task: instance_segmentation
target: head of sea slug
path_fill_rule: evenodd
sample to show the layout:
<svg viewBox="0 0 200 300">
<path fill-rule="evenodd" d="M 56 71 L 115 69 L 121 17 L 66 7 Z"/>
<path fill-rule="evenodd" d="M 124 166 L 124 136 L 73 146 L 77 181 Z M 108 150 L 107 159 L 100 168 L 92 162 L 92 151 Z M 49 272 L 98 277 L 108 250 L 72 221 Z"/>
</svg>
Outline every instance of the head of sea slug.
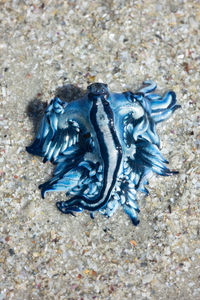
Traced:
<svg viewBox="0 0 200 300">
<path fill-rule="evenodd" d="M 105 96 L 109 94 L 108 87 L 108 85 L 103 83 L 94 83 L 90 85 L 87 88 L 88 94 L 92 95 L 93 96 Z"/>
</svg>

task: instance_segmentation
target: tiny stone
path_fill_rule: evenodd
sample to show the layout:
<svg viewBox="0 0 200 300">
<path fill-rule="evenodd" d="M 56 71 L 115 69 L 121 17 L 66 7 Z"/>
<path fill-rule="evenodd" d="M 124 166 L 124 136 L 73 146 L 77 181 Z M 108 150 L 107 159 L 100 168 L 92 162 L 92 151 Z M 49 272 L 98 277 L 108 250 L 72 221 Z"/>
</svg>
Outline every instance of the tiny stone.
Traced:
<svg viewBox="0 0 200 300">
<path fill-rule="evenodd" d="M 15 253 L 13 249 L 11 247 L 9 250 L 10 255 L 13 256 Z"/>
<path fill-rule="evenodd" d="M 154 275 L 152 274 L 148 274 L 144 276 L 142 280 L 143 282 L 143 284 L 150 283 L 153 279 Z"/>
<path fill-rule="evenodd" d="M 170 11 L 174 13 L 176 13 L 178 9 L 178 8 L 175 4 L 171 3 L 170 6 Z"/>
<path fill-rule="evenodd" d="M 60 70 L 61 68 L 60 64 L 58 63 L 56 63 L 55 66 L 56 70 Z"/>
<path fill-rule="evenodd" d="M 65 71 L 62 76 L 65 81 L 67 78 L 67 73 Z"/>
</svg>

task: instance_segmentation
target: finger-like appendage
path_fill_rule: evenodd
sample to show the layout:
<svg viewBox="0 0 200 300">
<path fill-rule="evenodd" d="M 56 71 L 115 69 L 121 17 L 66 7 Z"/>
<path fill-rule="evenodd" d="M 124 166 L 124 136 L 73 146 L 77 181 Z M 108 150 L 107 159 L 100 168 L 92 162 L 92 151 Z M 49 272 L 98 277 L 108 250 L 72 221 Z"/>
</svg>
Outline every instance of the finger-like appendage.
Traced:
<svg viewBox="0 0 200 300">
<path fill-rule="evenodd" d="M 147 80 L 146 82 L 145 80 L 143 84 L 146 86 L 142 88 L 139 90 L 139 93 L 143 93 L 144 95 L 151 92 L 155 90 L 157 86 L 155 82 L 151 80 Z"/>
<path fill-rule="evenodd" d="M 155 123 L 159 123 L 164 121 L 168 119 L 173 113 L 176 110 L 181 107 L 180 105 L 176 105 L 171 108 L 165 110 L 158 113 L 152 114 L 152 117 Z"/>
<path fill-rule="evenodd" d="M 56 203 L 56 205 L 59 211 L 65 214 L 70 214 L 74 215 L 74 212 L 82 212 L 83 210 L 83 209 L 77 206 L 72 206 L 68 205 L 68 201 L 60 201 Z"/>
<path fill-rule="evenodd" d="M 138 212 L 132 207 L 129 205 L 125 204 L 124 203 L 123 208 L 125 212 L 130 218 L 133 224 L 133 225 L 137 226 L 138 225 L 140 221 L 138 219 Z"/>
</svg>

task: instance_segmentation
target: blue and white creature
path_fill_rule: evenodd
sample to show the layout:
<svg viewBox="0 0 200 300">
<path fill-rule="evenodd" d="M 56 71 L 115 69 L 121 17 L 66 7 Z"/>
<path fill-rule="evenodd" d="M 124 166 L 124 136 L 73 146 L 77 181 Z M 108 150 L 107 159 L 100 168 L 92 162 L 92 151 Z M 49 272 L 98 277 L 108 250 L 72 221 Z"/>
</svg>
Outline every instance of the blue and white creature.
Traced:
<svg viewBox="0 0 200 300">
<path fill-rule="evenodd" d="M 62 213 L 71 214 L 85 210 L 90 211 L 92 218 L 96 210 L 109 217 L 110 217 L 120 205 L 129 216 L 135 226 L 139 223 L 138 216 L 139 211 L 136 195 L 136 191 L 148 192 L 145 187 L 148 183 L 148 178 L 154 173 L 165 176 L 177 173 L 168 169 L 165 165 L 167 162 L 159 151 L 160 141 L 156 131 L 156 124 L 169 118 L 180 105 L 176 105 L 176 94 L 172 91 L 167 92 L 163 97 L 152 92 L 156 89 L 156 83 L 147 80 L 142 88 L 136 93 L 129 91 L 122 93 L 110 93 L 106 84 L 100 83 L 94 83 L 88 86 L 87 93 L 84 97 L 69 103 L 63 102 L 57 97 L 52 100 L 45 113 L 37 136 L 33 144 L 26 149 L 29 153 L 43 157 L 45 162 L 50 161 L 56 165 L 53 178 L 40 186 L 43 199 L 48 191 L 65 191 L 67 196 L 72 196 L 68 200 L 56 202 L 57 207 Z"/>
</svg>

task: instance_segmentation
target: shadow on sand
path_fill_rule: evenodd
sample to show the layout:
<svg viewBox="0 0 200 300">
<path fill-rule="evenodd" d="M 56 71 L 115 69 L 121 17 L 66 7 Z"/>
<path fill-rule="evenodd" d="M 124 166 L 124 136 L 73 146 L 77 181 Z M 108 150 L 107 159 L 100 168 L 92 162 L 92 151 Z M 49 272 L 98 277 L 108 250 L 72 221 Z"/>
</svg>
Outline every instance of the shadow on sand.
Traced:
<svg viewBox="0 0 200 300">
<path fill-rule="evenodd" d="M 30 100 L 26 108 L 26 113 L 29 118 L 33 124 L 33 131 L 34 135 L 36 135 L 40 125 L 41 120 L 43 116 L 48 105 L 50 99 L 47 101 L 41 101 L 40 97 L 34 97 L 36 98 Z M 74 100 L 79 98 L 85 94 L 85 91 L 80 88 L 76 86 L 71 84 L 68 84 L 63 86 L 56 89 L 55 97 L 59 97 L 62 100 L 66 102 L 70 102 Z"/>
</svg>

